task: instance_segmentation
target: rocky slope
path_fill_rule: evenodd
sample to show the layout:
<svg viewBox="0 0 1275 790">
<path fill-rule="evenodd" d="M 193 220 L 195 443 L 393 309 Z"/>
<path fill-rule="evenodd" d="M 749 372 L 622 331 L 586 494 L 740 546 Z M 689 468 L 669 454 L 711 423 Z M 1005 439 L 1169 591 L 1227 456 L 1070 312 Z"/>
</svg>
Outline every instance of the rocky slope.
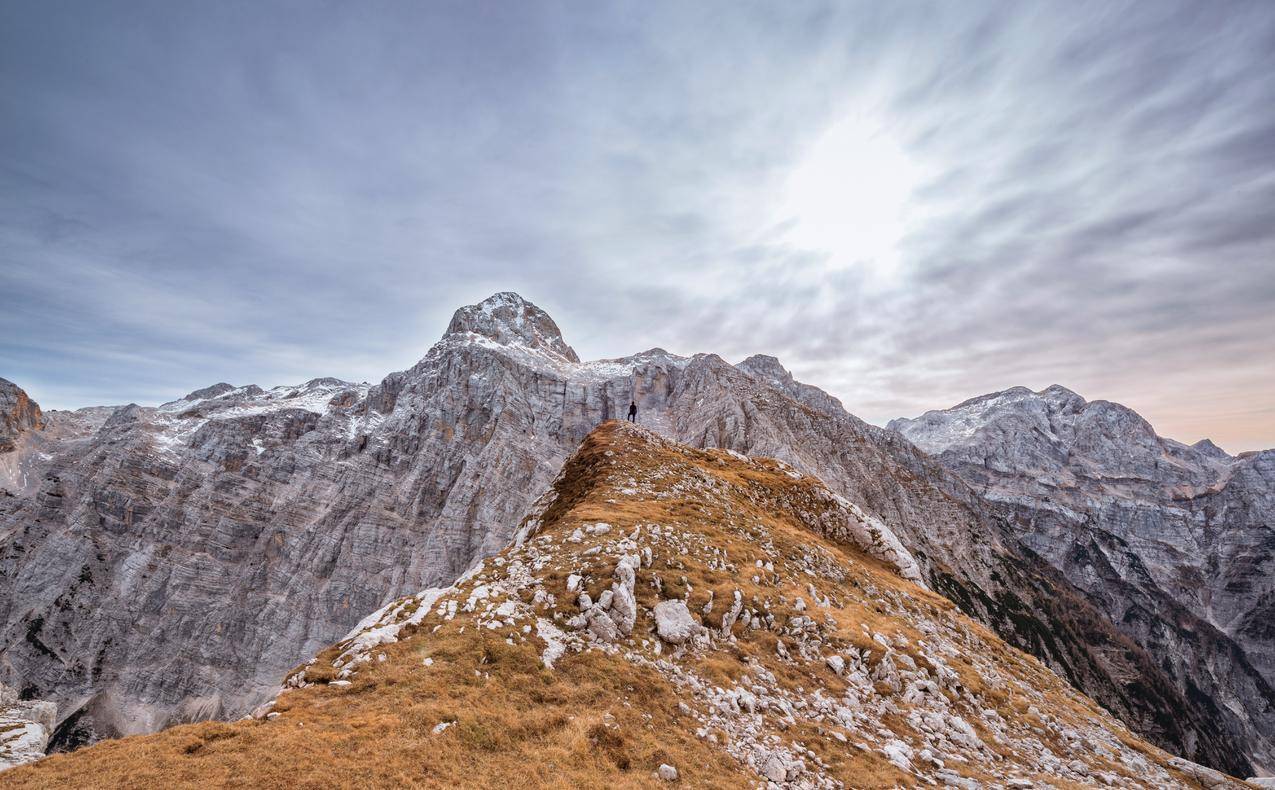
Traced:
<svg viewBox="0 0 1275 790">
<path fill-rule="evenodd" d="M 1063 387 L 1053 386 L 1038 393 L 1021 387 L 976 398 L 949 409 L 889 424 L 1001 506 L 1024 542 L 1084 590 L 1122 631 L 1149 649 L 1185 693 L 1204 693 L 1219 702 L 1221 713 L 1250 737 L 1250 752 L 1267 772 L 1275 770 L 1275 520 L 1275 450 L 1232 458 L 1206 440 L 1190 446 L 1158 436 L 1146 421 L 1125 406 L 1104 401 L 1089 402 Z"/>
<path fill-rule="evenodd" d="M 616 360 L 580 362 L 548 315 L 511 293 L 458 310 L 442 340 L 416 365 L 370 386 L 322 378 L 291 388 L 215 385 L 158 408 L 125 407 L 77 417 L 80 432 L 47 443 L 25 487 L 0 501 L 0 679 L 60 706 L 55 748 L 109 735 L 152 731 L 172 722 L 239 715 L 261 702 L 287 668 L 338 638 L 365 613 L 406 592 L 451 582 L 476 559 L 507 547 L 515 525 L 590 430 L 637 400 L 641 424 L 684 443 L 780 458 L 805 474 L 817 476 L 905 546 L 923 580 L 1013 644 L 1033 654 L 1158 745 L 1233 774 L 1246 774 L 1252 749 L 1209 694 L 1187 694 L 1135 642 L 1121 635 L 1061 574 L 1019 544 L 1016 536 L 960 478 L 893 432 L 866 425 L 818 390 L 795 382 L 773 358 L 754 357 L 736 367 L 709 353 L 684 358 L 658 349 Z"/>
<path fill-rule="evenodd" d="M 471 569 L 455 584 L 394 600 L 288 676 L 284 690 L 246 721 L 181 726 L 155 735 L 111 741 L 6 773 L 6 786 L 445 786 L 628 787 L 676 784 L 699 787 L 1029 787 L 1033 786 L 1238 787 L 1238 782 L 1149 746 L 1039 663 L 919 584 L 916 565 L 888 531 L 847 500 L 781 462 L 677 445 L 639 428 L 611 421 L 591 434 L 515 534 L 515 545 Z"/>
</svg>

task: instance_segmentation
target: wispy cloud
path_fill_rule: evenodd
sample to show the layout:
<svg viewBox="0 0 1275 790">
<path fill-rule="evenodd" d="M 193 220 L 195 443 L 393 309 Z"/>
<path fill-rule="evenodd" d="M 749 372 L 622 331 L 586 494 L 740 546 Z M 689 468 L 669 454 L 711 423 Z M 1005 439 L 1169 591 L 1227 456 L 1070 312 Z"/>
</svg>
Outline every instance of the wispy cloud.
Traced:
<svg viewBox="0 0 1275 790">
<path fill-rule="evenodd" d="M 1144 412 L 1162 432 L 1192 441 L 1208 433 L 1230 450 L 1275 445 L 1275 354 L 1275 55 L 1275 9 L 1266 3 L 1164 3 L 1129 4 L 552 4 L 205 4 L 9 4 L 0 14 L 0 369 L 49 405 L 161 400 L 217 380 L 267 384 L 325 374 L 372 380 L 413 363 L 442 330 L 452 309 L 501 289 L 517 289 L 551 311 L 584 356 L 614 356 L 655 345 L 738 358 L 759 351 L 778 354 L 801 378 L 827 387 L 859 415 L 878 422 L 1012 385 L 1063 383 L 1087 396 L 1122 400 Z M 824 133 L 847 117 L 870 112 L 915 170 L 896 267 L 888 277 L 838 259 L 838 250 L 803 248 L 783 190 Z"/>
</svg>

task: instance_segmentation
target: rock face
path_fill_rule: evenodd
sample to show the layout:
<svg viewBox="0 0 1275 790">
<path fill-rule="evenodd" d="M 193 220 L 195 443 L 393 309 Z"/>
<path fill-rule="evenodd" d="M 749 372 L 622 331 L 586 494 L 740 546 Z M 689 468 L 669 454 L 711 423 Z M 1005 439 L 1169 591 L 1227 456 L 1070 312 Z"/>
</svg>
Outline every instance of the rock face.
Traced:
<svg viewBox="0 0 1275 790">
<path fill-rule="evenodd" d="M 753 357 L 736 367 L 709 353 L 683 358 L 657 348 L 626 358 L 581 363 L 544 312 L 511 293 L 457 311 L 446 334 L 419 363 L 372 386 L 322 378 L 293 387 L 215 385 L 158 408 L 130 406 L 110 410 L 91 433 L 51 443 L 32 484 L 0 503 L 0 678 L 58 703 L 62 718 L 54 747 L 114 734 L 150 731 L 176 721 L 239 715 L 259 704 L 287 668 L 343 635 L 364 613 L 405 592 L 450 583 L 477 558 L 497 553 L 515 537 L 513 528 L 590 430 L 637 402 L 642 425 L 685 444 L 779 458 L 795 480 L 817 475 L 850 514 L 828 528 L 874 541 L 874 555 L 952 600 L 1015 646 L 1032 653 L 1154 742 L 1201 763 L 1242 775 L 1250 765 L 1223 727 L 1214 699 L 1187 694 L 1134 642 L 1122 636 L 1063 576 L 1019 543 L 1016 533 L 963 480 L 894 432 L 875 428 L 846 413 L 834 399 L 796 381 L 772 358 Z M 614 617 L 626 583 L 617 577 L 605 615 L 585 618 L 595 634 L 621 633 L 628 616 Z M 722 598 L 722 611 L 741 618 L 745 603 Z"/>
<path fill-rule="evenodd" d="M 40 429 L 43 425 L 43 416 L 38 404 L 31 400 L 23 390 L 8 380 L 0 378 L 0 453 L 12 452 L 22 434 Z"/>
<path fill-rule="evenodd" d="M 624 422 L 610 421 L 591 433 L 517 531 L 514 545 L 470 569 L 454 584 L 395 599 L 287 676 L 282 689 L 244 721 L 177 727 L 154 736 L 113 741 L 22 767 L 5 777 L 8 788 L 148 783 L 155 786 L 324 786 L 353 775 L 369 786 L 499 787 L 512 784 L 552 787 L 654 786 L 663 781 L 696 788 L 1005 787 L 1238 788 L 1241 783 L 1145 743 L 1047 669 L 868 551 L 855 536 L 826 529 L 847 519 L 843 498 L 779 461 L 680 445 Z M 617 606 L 616 586 L 632 586 L 634 615 L 627 635 L 592 627 Z"/>
<path fill-rule="evenodd" d="M 1123 632 L 1148 649 L 1185 693 L 1202 694 L 1215 701 L 1219 714 L 1261 769 L 1275 771 L 1275 535 L 1275 450 L 1232 458 L 1206 440 L 1190 446 L 1158 436 L 1147 422 L 1129 408 L 1104 401 L 1089 402 L 1063 387 L 1054 386 L 1037 393 L 1021 387 L 976 398 L 949 409 L 889 424 L 958 474 L 1000 507 L 1024 542 L 1087 594 Z"/>
<path fill-rule="evenodd" d="M 447 329 L 447 334 L 453 336 L 473 334 L 489 340 L 504 348 L 525 348 L 533 353 L 544 354 L 575 364 L 580 361 L 574 350 L 566 344 L 556 324 L 548 314 L 511 292 L 501 292 L 476 305 L 463 307 L 456 312 Z"/>
<path fill-rule="evenodd" d="M 20 700 L 16 691 L 5 684 L 0 684 L 0 771 L 36 761 L 42 758 L 55 726 L 56 706 L 51 702 L 35 700 Z"/>
</svg>

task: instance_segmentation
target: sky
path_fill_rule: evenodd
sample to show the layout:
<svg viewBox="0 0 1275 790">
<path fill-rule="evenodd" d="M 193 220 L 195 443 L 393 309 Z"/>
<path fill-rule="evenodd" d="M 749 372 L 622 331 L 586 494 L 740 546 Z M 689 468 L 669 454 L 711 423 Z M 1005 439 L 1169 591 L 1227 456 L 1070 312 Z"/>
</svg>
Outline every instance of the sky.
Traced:
<svg viewBox="0 0 1275 790">
<path fill-rule="evenodd" d="M 837 395 L 851 412 L 878 424 L 1019 384 L 1039 389 L 1055 383 L 1139 410 L 1161 434 L 1189 442 L 1208 436 L 1231 453 L 1275 445 L 1275 3 L 809 2 L 141 2 L 120 3 L 0 0 L 0 370 L 46 408 L 167 401 L 217 381 L 268 386 L 326 376 L 373 381 L 414 364 L 441 335 L 454 309 L 512 289 L 549 311 L 582 358 L 615 357 L 658 346 L 680 353 L 714 352 L 733 362 L 755 353 L 776 354 L 797 377 Z"/>
</svg>

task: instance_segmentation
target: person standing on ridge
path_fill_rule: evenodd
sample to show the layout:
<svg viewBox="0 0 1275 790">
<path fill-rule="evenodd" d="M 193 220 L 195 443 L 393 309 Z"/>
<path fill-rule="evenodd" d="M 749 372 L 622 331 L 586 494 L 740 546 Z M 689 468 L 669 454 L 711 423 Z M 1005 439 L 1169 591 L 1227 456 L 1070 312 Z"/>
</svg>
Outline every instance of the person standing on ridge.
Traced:
<svg viewBox="0 0 1275 790">
<path fill-rule="evenodd" d="M 637 407 L 635 401 L 631 401 L 628 411 L 628 420 L 635 423 L 636 421 Z"/>
</svg>

